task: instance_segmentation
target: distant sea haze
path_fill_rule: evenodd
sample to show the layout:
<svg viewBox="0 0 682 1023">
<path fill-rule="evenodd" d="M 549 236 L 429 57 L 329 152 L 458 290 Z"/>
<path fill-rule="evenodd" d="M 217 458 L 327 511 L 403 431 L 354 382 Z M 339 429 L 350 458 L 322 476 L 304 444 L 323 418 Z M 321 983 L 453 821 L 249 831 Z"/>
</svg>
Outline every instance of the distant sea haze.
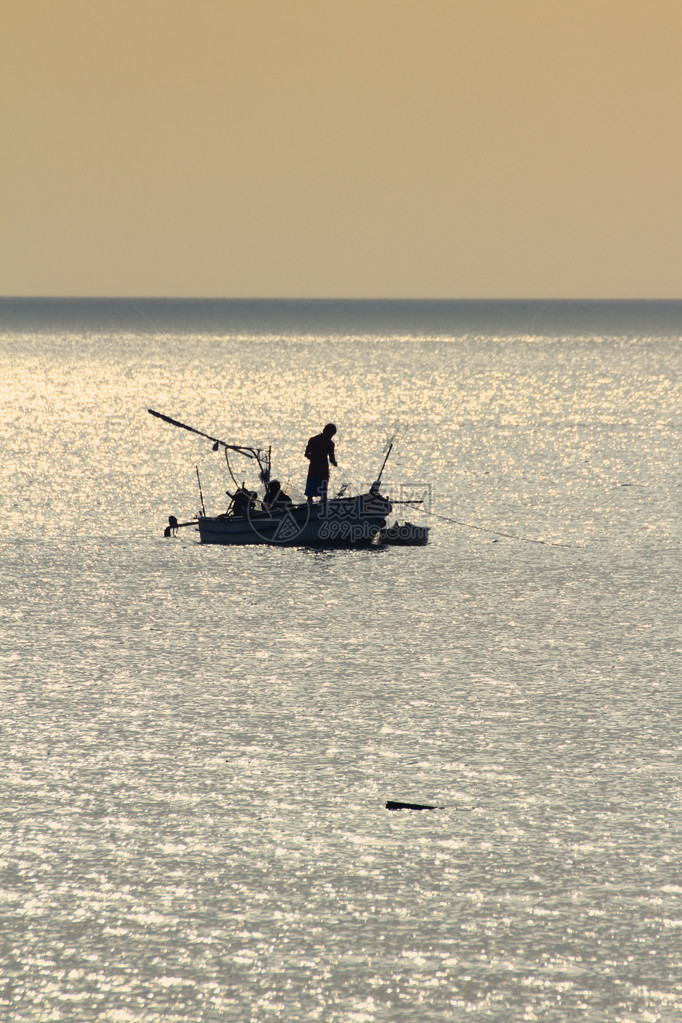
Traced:
<svg viewBox="0 0 682 1023">
<path fill-rule="evenodd" d="M 45 298 L 0 298 L 0 325 L 8 329 L 97 328 L 138 331 L 169 331 L 178 333 L 238 331 L 273 334 L 295 332 L 316 332 L 326 337 L 349 333 L 408 336 L 441 336 L 471 334 L 502 336 L 521 336 L 525 333 L 553 336 L 564 333 L 629 334 L 641 335 L 649 330 L 660 336 L 682 336 L 682 301 L 614 300 L 344 300 L 265 299 Z"/>
</svg>

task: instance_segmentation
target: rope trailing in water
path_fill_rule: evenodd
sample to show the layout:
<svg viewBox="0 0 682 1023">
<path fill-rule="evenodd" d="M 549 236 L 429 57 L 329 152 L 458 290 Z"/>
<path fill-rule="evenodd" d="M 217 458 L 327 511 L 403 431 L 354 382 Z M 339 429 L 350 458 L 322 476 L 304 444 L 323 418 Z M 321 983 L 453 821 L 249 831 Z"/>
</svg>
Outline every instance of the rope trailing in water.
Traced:
<svg viewBox="0 0 682 1023">
<path fill-rule="evenodd" d="M 474 530 L 526 542 L 556 547 L 560 547 L 570 549 L 583 549 L 583 545 L 577 545 L 561 543 L 538 539 L 530 538 L 523 536 L 499 531 L 483 527 L 445 516 L 439 514 L 431 511 L 425 511 L 426 514 L 450 523 L 459 525 Z"/>
</svg>

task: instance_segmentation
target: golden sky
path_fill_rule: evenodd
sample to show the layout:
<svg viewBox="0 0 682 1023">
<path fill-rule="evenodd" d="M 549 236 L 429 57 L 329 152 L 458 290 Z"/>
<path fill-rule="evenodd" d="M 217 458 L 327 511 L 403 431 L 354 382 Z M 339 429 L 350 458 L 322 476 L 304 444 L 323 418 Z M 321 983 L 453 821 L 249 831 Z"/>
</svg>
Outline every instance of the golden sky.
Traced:
<svg viewBox="0 0 682 1023">
<path fill-rule="evenodd" d="M 567 297 L 682 298 L 682 0 L 153 0 L 5 0 L 0 39 L 2 150 L 0 161 L 0 295 L 253 296 L 257 297 Z"/>
</svg>

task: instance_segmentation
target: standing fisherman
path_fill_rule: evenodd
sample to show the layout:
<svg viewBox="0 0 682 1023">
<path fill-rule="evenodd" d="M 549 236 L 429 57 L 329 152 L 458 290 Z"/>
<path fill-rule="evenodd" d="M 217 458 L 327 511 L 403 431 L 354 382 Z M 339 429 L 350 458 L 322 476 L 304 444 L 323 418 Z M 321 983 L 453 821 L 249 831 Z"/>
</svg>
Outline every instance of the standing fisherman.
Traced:
<svg viewBox="0 0 682 1023">
<path fill-rule="evenodd" d="M 328 423 L 320 434 L 314 436 L 309 439 L 305 451 L 305 456 L 310 462 L 305 490 L 308 503 L 312 503 L 314 497 L 320 497 L 322 503 L 326 504 L 328 484 L 330 474 L 329 465 L 337 466 L 333 437 L 337 432 L 335 424 Z"/>
</svg>

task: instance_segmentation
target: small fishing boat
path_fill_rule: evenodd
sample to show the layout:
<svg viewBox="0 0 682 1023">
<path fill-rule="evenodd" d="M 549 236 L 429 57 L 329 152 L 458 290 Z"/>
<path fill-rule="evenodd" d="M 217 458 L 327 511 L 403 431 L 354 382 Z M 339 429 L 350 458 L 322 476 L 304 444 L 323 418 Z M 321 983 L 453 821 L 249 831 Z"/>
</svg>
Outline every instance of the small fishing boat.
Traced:
<svg viewBox="0 0 682 1023">
<path fill-rule="evenodd" d="M 315 503 L 294 503 L 287 499 L 271 505 L 255 491 L 238 484 L 230 467 L 228 452 L 234 452 L 257 462 L 260 481 L 266 488 L 271 478 L 271 450 L 227 443 L 152 409 L 148 409 L 150 414 L 168 423 L 199 435 L 212 442 L 214 451 L 224 448 L 228 470 L 235 486 L 234 492 L 227 491 L 230 501 L 225 513 L 207 516 L 197 466 L 197 474 L 202 511 L 197 518 L 181 523 L 171 515 L 164 535 L 171 536 L 182 526 L 197 525 L 202 544 L 235 545 L 263 544 L 332 547 L 366 547 L 381 542 L 388 544 L 395 542 L 390 531 L 386 532 L 387 519 L 392 510 L 391 500 L 380 493 L 381 477 L 392 446 L 388 448 L 379 476 L 367 492 L 352 496 L 345 496 L 345 488 L 335 497 Z"/>
<path fill-rule="evenodd" d="M 408 522 L 401 524 L 396 522 L 389 526 L 385 526 L 379 531 L 378 540 L 380 544 L 399 546 L 425 546 L 428 542 L 429 528 Z"/>
</svg>

